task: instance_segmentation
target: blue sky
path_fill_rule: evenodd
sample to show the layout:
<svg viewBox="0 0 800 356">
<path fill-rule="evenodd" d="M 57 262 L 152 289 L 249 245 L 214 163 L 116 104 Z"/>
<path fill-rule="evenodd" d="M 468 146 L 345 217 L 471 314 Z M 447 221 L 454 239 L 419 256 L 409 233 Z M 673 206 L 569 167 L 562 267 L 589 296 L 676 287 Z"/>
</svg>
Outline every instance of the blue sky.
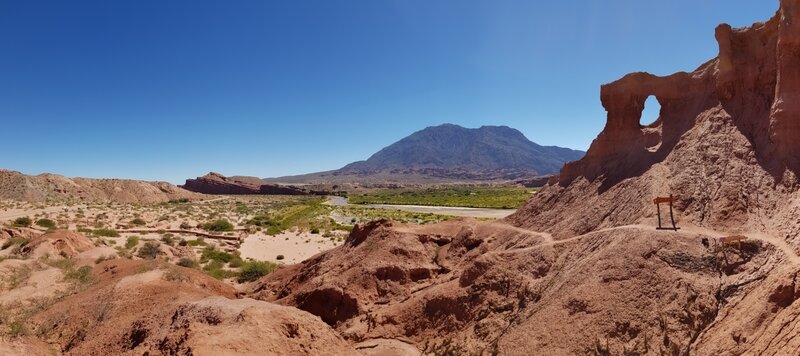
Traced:
<svg viewBox="0 0 800 356">
<path fill-rule="evenodd" d="M 727 0 L 686 0 L 652 1 L 630 0 L 538 1 L 491 0 L 213 1 L 74 1 L 0 0 L 0 167 L 32 174 L 52 172 L 69 176 L 130 178 L 178 182 L 210 171 L 267 177 L 334 169 L 360 159 L 417 130 L 446 122 L 471 127 L 505 125 L 519 129 L 530 139 L 541 144 L 586 149 L 605 124 L 605 113 L 599 102 L 599 86 L 636 70 L 662 75 L 692 70 L 718 53 L 713 28 L 724 21 L 738 28 L 773 16 L 779 1 Z"/>
</svg>

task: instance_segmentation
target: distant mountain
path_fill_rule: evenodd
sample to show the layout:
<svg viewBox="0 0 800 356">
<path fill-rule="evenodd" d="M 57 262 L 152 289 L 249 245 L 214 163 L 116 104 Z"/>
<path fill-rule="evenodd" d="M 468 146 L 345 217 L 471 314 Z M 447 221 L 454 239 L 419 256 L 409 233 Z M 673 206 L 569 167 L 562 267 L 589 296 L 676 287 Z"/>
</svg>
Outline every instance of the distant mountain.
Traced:
<svg viewBox="0 0 800 356">
<path fill-rule="evenodd" d="M 420 170 L 430 169 L 453 170 L 513 170 L 528 171 L 539 174 L 550 174 L 558 172 L 565 162 L 576 160 L 582 157 L 584 152 L 553 146 L 542 146 L 530 141 L 518 130 L 504 126 L 485 126 L 475 129 L 471 129 L 451 124 L 445 124 L 420 130 L 379 151 L 366 160 L 349 164 L 340 170 L 365 172 L 403 169 Z"/>
<path fill-rule="evenodd" d="M 417 182 L 459 180 L 505 180 L 528 179 L 532 177 L 557 173 L 566 162 L 577 160 L 584 156 L 584 152 L 555 146 L 542 146 L 530 141 L 518 130 L 504 126 L 485 126 L 475 129 L 465 128 L 452 123 L 426 128 L 398 141 L 374 154 L 366 160 L 352 163 L 338 170 L 297 176 L 266 179 L 273 182 L 308 183 L 378 180 L 412 181 Z"/>
</svg>

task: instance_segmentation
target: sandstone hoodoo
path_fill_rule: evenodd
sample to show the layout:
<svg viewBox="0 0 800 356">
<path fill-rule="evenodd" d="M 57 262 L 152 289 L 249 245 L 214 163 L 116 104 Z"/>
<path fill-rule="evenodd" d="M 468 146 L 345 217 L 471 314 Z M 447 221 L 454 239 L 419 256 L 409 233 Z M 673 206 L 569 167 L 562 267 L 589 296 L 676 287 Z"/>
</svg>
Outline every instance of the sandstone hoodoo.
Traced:
<svg viewBox="0 0 800 356">
<path fill-rule="evenodd" d="M 212 172 L 204 176 L 193 179 L 187 179 L 182 188 L 195 192 L 207 194 L 228 194 L 237 195 L 241 194 L 264 195 L 295 195 L 324 194 L 324 192 L 315 192 L 292 186 L 288 186 L 273 184 L 262 184 L 257 178 L 253 179 L 247 179 L 228 177 L 218 173 Z"/>
<path fill-rule="evenodd" d="M 454 221 L 428 226 L 406 226 L 384 221 L 356 228 L 343 246 L 267 276 L 254 288 L 254 297 L 300 308 L 317 315 L 351 341 L 399 339 L 429 353 L 480 354 L 657 354 L 686 355 L 747 354 L 784 355 L 800 353 L 800 334 L 795 327 L 800 308 L 796 279 L 800 271 L 800 220 L 797 146 L 800 142 L 800 105 L 794 100 L 799 90 L 800 0 L 783 0 L 774 19 L 738 30 L 722 24 L 716 31 L 720 54 L 694 71 L 662 77 L 636 72 L 601 88 L 601 100 L 608 113 L 607 124 L 582 160 L 567 164 L 556 177 L 515 214 L 501 222 Z M 671 195 L 678 231 L 658 231 L 654 199 Z M 647 97 L 655 95 L 662 107 L 658 120 L 646 126 L 639 121 Z"/>
<path fill-rule="evenodd" d="M 800 50 L 800 10 L 793 1 L 782 1 L 780 10 L 772 20 L 741 29 L 734 29 L 724 24 L 716 28 L 719 56 L 690 73 L 678 73 L 664 77 L 641 73 L 630 74 L 615 82 L 601 87 L 601 100 L 608 113 L 607 126 L 590 147 L 585 158 L 568 164 L 563 168 L 556 184 L 535 198 L 513 219 L 517 224 L 534 228 L 545 228 L 566 236 L 608 226 L 631 223 L 653 215 L 649 202 L 654 196 L 676 193 L 675 205 L 681 219 L 699 225 L 729 229 L 770 228 L 780 236 L 796 236 L 800 226 L 794 223 L 798 212 L 792 202 L 798 187 L 800 128 L 796 96 L 800 89 L 794 55 Z M 639 123 L 644 102 L 650 95 L 656 97 L 661 105 L 660 117 L 647 127 Z M 575 218 L 561 219 L 568 213 Z M 608 213 L 594 214 L 599 209 Z"/>
</svg>

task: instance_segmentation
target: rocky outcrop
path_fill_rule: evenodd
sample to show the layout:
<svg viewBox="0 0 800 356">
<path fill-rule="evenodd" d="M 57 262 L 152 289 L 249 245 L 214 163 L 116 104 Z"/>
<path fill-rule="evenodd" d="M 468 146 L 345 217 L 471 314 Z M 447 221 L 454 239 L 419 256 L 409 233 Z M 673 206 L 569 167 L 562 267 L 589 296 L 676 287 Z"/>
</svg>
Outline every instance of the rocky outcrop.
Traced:
<svg viewBox="0 0 800 356">
<path fill-rule="evenodd" d="M 683 72 L 664 77 L 635 72 L 601 88 L 601 101 L 607 112 L 607 123 L 582 160 L 566 164 L 555 183 L 542 191 L 509 220 L 516 225 L 547 230 L 565 237 L 584 233 L 599 228 L 655 219 L 652 197 L 672 194 L 677 197 L 675 207 L 680 221 L 724 230 L 775 229 L 775 234 L 794 240 L 800 231 L 796 219 L 800 212 L 791 202 L 798 197 L 800 162 L 800 61 L 800 12 L 797 1 L 784 0 L 774 19 L 745 28 L 736 29 L 724 24 L 717 27 L 715 35 L 719 46 L 719 56 L 689 73 Z M 641 125 L 640 118 L 645 100 L 653 95 L 661 105 L 660 117 L 651 125 Z"/>
<path fill-rule="evenodd" d="M 0 169 L 0 199 L 10 199 L 37 202 L 50 201 L 116 202 L 121 203 L 155 203 L 178 199 L 203 199 L 202 195 L 185 190 L 166 182 L 150 182 L 135 180 L 111 179 L 71 178 L 53 174 L 43 174 L 35 176 L 25 175 L 19 172 Z"/>
<path fill-rule="evenodd" d="M 298 187 L 273 184 L 255 184 L 252 179 L 248 180 L 238 180 L 234 178 L 230 178 L 218 173 L 212 172 L 204 176 L 193 179 L 187 179 L 185 184 L 180 187 L 190 191 L 207 194 L 244 195 L 297 195 L 320 194 L 325 194 L 325 192 L 316 192 L 308 191 Z"/>
<path fill-rule="evenodd" d="M 63 355 L 118 354 L 184 355 L 238 354 L 255 355 L 265 354 L 316 355 L 320 354 L 351 355 L 357 352 L 327 325 L 313 315 L 296 309 L 248 299 L 234 299 L 235 289 L 194 269 L 149 262 L 122 260 L 105 261 L 93 269 L 91 278 L 95 281 L 90 289 L 58 300 L 55 305 L 35 315 L 31 320 L 39 337 L 49 343 Z"/>
<path fill-rule="evenodd" d="M 49 232 L 34 238 L 22 247 L 21 252 L 25 257 L 38 259 L 41 258 L 71 258 L 96 246 L 89 238 L 80 233 L 64 230 L 57 231 Z"/>
</svg>

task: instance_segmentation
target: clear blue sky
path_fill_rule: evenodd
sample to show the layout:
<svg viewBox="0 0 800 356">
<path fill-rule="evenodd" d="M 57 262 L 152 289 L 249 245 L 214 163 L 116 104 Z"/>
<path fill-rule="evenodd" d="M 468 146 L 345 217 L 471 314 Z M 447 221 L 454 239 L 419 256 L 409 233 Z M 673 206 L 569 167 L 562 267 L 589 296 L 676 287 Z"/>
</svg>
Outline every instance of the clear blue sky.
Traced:
<svg viewBox="0 0 800 356">
<path fill-rule="evenodd" d="M 580 1 L 436 0 L 132 1 L 0 0 L 0 167 L 32 174 L 52 172 L 69 176 L 130 178 L 178 182 L 210 171 L 266 177 L 334 169 L 352 161 L 364 159 L 381 148 L 423 127 L 449 122 L 465 126 L 506 125 L 519 129 L 534 142 L 585 150 L 604 125 L 605 113 L 599 102 L 599 86 L 636 70 L 662 75 L 695 68 L 718 53 L 713 28 L 723 21 L 739 27 L 770 18 L 778 7 L 778 1 L 730 0 L 590 0 Z"/>
</svg>

